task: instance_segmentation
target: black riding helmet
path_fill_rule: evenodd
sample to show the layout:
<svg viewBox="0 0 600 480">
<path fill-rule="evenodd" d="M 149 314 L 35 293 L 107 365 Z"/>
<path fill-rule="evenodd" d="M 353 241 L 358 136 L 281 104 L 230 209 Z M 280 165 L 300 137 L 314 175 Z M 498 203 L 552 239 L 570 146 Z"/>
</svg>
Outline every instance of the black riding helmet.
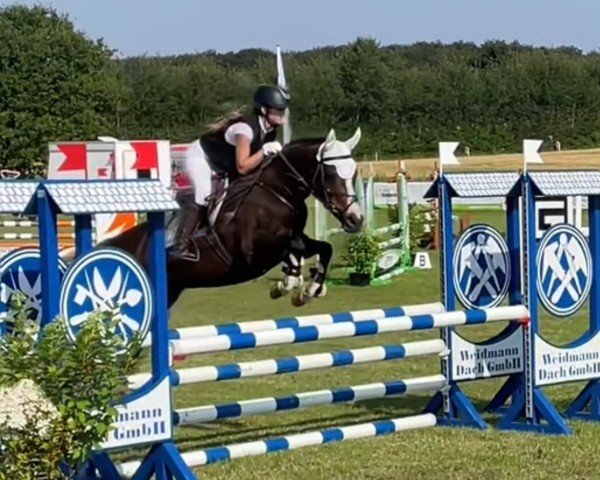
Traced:
<svg viewBox="0 0 600 480">
<path fill-rule="evenodd" d="M 266 85 L 262 85 L 255 91 L 254 98 L 254 112 L 260 115 L 262 107 L 283 110 L 287 108 L 289 100 L 289 95 L 278 87 L 274 87 Z"/>
</svg>

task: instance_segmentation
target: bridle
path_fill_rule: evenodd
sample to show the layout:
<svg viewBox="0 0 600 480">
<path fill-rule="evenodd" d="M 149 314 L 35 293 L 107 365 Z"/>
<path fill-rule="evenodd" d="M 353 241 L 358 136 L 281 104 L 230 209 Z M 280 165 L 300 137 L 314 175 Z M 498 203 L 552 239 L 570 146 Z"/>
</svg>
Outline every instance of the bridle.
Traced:
<svg viewBox="0 0 600 480">
<path fill-rule="evenodd" d="M 305 187 L 308 193 L 319 199 L 323 199 L 323 203 L 326 209 L 330 211 L 333 215 L 337 217 L 345 215 L 346 211 L 357 201 L 357 194 L 339 193 L 335 194 L 341 196 L 353 199 L 346 204 L 345 208 L 341 211 L 331 200 L 331 196 L 333 192 L 326 188 L 325 183 L 325 167 L 332 166 L 327 163 L 338 160 L 352 160 L 353 158 L 351 154 L 327 157 L 320 157 L 320 148 L 317 157 L 317 166 L 313 174 L 310 185 L 306 180 L 294 167 L 281 150 L 278 155 L 297 181 Z M 321 186 L 321 191 L 317 192 L 314 187 L 317 183 Z M 320 182 L 316 181 L 320 178 Z"/>
</svg>

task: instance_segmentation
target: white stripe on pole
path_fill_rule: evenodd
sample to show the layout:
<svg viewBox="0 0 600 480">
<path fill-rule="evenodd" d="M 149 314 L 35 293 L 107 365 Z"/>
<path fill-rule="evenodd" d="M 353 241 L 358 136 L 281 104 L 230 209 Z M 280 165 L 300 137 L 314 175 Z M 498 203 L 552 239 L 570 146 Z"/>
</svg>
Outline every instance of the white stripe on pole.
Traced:
<svg viewBox="0 0 600 480">
<path fill-rule="evenodd" d="M 352 362 L 343 366 L 397 359 L 418 356 L 422 356 L 435 354 L 442 355 L 446 353 L 446 345 L 442 339 L 434 339 L 397 345 L 391 345 L 361 348 L 344 351 L 303 355 L 292 357 L 297 363 L 297 370 L 288 369 L 283 373 L 292 373 L 323 368 L 332 368 L 335 364 L 335 357 L 347 353 L 352 356 Z M 205 366 L 174 370 L 178 377 L 177 385 L 183 385 L 215 381 L 219 379 L 219 368 L 235 369 L 239 371 L 239 377 L 231 378 L 225 378 L 225 380 L 273 375 L 279 373 L 279 362 L 286 362 L 290 359 L 267 359 L 258 361 L 244 362 L 222 366 Z M 151 373 L 140 373 L 129 377 L 129 387 L 133 389 L 139 388 L 151 378 Z M 404 355 L 400 357 L 392 356 L 388 358 L 386 348 L 404 349 Z"/>
<path fill-rule="evenodd" d="M 219 329 L 225 325 L 235 327 L 242 333 L 252 333 L 275 330 L 279 329 L 277 322 L 283 319 L 262 319 L 258 320 L 233 323 L 217 324 L 193 327 L 188 327 L 172 330 L 172 332 L 177 334 L 181 340 L 187 339 L 211 337 L 220 335 Z M 332 324 L 340 321 L 339 319 L 340 313 L 334 314 L 317 314 L 293 317 L 288 318 L 296 321 L 299 326 L 314 326 Z M 434 313 L 441 313 L 445 311 L 442 302 L 434 302 L 430 303 L 403 306 L 391 308 L 398 309 L 402 309 L 405 315 L 418 315 Z M 385 309 L 366 309 L 346 312 L 352 319 L 347 321 L 373 320 L 386 317 Z M 144 342 L 144 346 L 151 346 L 151 337 L 148 336 Z"/>
<path fill-rule="evenodd" d="M 176 340 L 170 342 L 174 355 L 186 355 L 224 351 L 232 349 L 232 339 L 235 341 L 244 340 L 244 346 L 235 346 L 235 349 L 246 348 L 255 348 L 263 346 L 297 343 L 296 336 L 299 330 L 305 335 L 304 327 L 296 327 L 249 334 L 223 335 L 202 339 Z M 459 311 L 419 316 L 414 317 L 422 326 L 425 317 L 430 316 L 432 321 L 431 325 L 427 327 L 420 326 L 419 329 L 429 329 L 463 325 L 467 323 L 468 315 L 477 319 L 483 315 L 482 323 L 497 321 L 507 321 L 520 320 L 529 316 L 526 306 L 520 305 L 514 305 L 473 311 Z M 389 332 L 409 331 L 413 329 L 413 316 L 402 316 L 359 322 L 350 322 L 310 327 L 315 329 L 316 337 L 313 341 L 321 340 L 327 338 L 339 338 L 355 336 L 358 330 L 368 325 L 369 331 L 373 330 L 371 323 L 375 324 L 375 330 L 367 335 Z"/>
<path fill-rule="evenodd" d="M 263 454 L 271 452 L 292 450 L 305 446 L 315 445 L 378 436 L 412 429 L 436 426 L 436 418 L 432 413 L 425 414 L 342 427 L 333 427 L 326 430 L 291 435 L 280 438 L 288 445 L 282 448 L 280 439 L 263 440 L 242 443 L 211 449 L 194 451 L 182 453 L 183 461 L 190 467 L 196 467 L 225 460 Z M 127 478 L 133 476 L 141 464 L 138 460 L 117 466 L 119 473 Z M 341 437 L 331 438 L 331 432 L 341 433 Z M 271 446 L 276 442 L 277 447 Z"/>
<path fill-rule="evenodd" d="M 338 389 L 303 392 L 287 396 L 286 401 L 294 398 L 297 402 L 297 406 L 283 408 L 278 406 L 278 398 L 272 397 L 244 400 L 224 405 L 208 405 L 177 410 L 176 414 L 180 417 L 178 425 L 186 425 L 207 423 L 232 418 L 241 418 L 254 415 L 275 413 L 279 411 L 287 411 L 337 403 L 348 403 L 333 396 L 341 391 L 351 392 L 353 397 L 350 403 L 372 399 L 402 396 L 406 394 L 427 391 L 438 391 L 446 385 L 446 379 L 443 375 L 439 374 L 425 377 L 387 382 L 381 382 L 345 387 Z M 398 383 L 405 384 L 406 390 L 399 394 L 387 394 L 389 386 Z M 235 413 L 231 414 L 228 407 L 236 405 Z M 223 407 L 227 407 L 224 412 Z"/>
</svg>

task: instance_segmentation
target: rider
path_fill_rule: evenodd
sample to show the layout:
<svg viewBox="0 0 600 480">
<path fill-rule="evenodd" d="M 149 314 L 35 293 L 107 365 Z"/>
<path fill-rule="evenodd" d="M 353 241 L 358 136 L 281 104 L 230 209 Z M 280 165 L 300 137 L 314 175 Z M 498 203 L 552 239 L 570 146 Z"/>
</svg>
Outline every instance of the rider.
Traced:
<svg viewBox="0 0 600 480">
<path fill-rule="evenodd" d="M 277 140 L 277 127 L 284 122 L 285 111 L 288 105 L 289 97 L 286 92 L 277 87 L 262 85 L 255 91 L 253 101 L 254 105 L 252 115 L 234 115 L 210 128 L 196 143 L 196 155 L 187 157 L 186 166 L 195 191 L 195 203 L 191 202 L 183 206 L 184 211 L 176 238 L 180 239 L 179 248 L 185 250 L 186 240 L 196 229 L 203 227 L 208 215 L 208 202 L 212 192 L 212 181 L 213 173 L 222 180 L 232 180 L 252 172 L 260 165 L 264 158 L 276 154 L 283 148 Z"/>
</svg>

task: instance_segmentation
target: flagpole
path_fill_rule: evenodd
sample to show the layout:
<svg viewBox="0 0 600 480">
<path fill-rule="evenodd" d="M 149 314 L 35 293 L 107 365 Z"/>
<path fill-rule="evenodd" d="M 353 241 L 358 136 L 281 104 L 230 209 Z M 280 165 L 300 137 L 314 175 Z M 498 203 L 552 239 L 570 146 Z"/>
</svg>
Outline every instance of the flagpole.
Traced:
<svg viewBox="0 0 600 480">
<path fill-rule="evenodd" d="M 276 45 L 276 50 L 277 78 L 277 83 L 280 88 L 287 94 L 289 100 L 289 92 L 285 75 L 282 57 L 281 52 L 280 45 Z M 291 138 L 290 110 L 288 106 L 284 114 L 283 133 L 283 143 L 286 144 L 290 142 Z"/>
</svg>

